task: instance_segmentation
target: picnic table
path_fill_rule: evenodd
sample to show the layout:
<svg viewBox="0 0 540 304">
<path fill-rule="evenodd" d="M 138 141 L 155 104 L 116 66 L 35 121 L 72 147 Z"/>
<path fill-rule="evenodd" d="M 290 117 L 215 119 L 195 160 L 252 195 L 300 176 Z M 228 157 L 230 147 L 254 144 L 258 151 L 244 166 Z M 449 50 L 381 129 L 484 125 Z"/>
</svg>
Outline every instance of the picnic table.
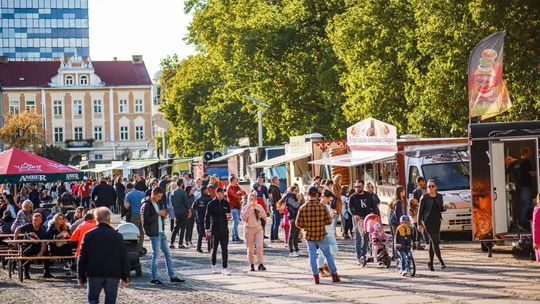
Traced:
<svg viewBox="0 0 540 304">
<path fill-rule="evenodd" d="M 5 240 L 4 242 L 16 248 L 15 254 L 9 255 L 4 258 L 8 261 L 8 266 L 9 278 L 11 278 L 12 274 L 15 270 L 15 264 L 17 267 L 19 279 L 21 283 L 24 281 L 24 265 L 30 261 L 37 261 L 67 259 L 76 259 L 76 255 L 62 256 L 24 256 L 24 249 L 25 245 L 43 244 L 58 243 L 68 243 L 71 241 L 68 239 L 18 239 L 16 240 Z"/>
</svg>

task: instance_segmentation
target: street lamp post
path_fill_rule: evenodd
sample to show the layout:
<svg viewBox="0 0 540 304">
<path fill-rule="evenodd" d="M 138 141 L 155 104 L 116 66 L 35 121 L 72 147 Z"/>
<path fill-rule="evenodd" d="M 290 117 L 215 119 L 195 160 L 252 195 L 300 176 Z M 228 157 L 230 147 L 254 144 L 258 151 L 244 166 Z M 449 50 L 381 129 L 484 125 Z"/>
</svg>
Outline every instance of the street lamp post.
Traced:
<svg viewBox="0 0 540 304">
<path fill-rule="evenodd" d="M 261 110 L 258 110 L 258 146 L 261 147 L 263 146 L 263 132 L 262 119 L 262 115 L 265 114 L 270 106 L 262 101 L 256 98 L 246 94 L 245 97 L 249 99 L 256 104 L 265 108 Z"/>
</svg>

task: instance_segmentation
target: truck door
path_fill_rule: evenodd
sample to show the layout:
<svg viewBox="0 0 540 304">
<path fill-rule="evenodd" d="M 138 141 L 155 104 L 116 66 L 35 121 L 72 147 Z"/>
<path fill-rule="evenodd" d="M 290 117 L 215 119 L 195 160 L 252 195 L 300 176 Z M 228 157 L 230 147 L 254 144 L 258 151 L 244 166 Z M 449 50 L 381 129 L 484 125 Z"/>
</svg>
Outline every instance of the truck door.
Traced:
<svg viewBox="0 0 540 304">
<path fill-rule="evenodd" d="M 493 231 L 494 235 L 504 234 L 508 232 L 508 209 L 507 202 L 506 183 L 505 160 L 505 155 L 504 142 L 490 142 L 490 157 L 491 179 L 491 188 L 493 200 L 492 205 L 492 211 Z"/>
</svg>

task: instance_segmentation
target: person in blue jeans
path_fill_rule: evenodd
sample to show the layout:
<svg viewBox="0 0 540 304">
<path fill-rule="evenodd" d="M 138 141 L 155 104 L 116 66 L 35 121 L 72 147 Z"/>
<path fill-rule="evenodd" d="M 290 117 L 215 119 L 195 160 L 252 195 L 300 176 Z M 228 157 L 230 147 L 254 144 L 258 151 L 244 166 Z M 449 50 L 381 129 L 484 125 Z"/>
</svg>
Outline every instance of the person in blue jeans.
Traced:
<svg viewBox="0 0 540 304">
<path fill-rule="evenodd" d="M 368 215 L 372 213 L 380 215 L 380 212 L 377 205 L 374 201 L 371 193 L 364 191 L 364 181 L 358 179 L 355 183 L 355 193 L 350 196 L 349 201 L 349 211 L 353 217 L 354 221 L 353 223 L 355 234 L 355 247 L 357 258 L 362 265 L 366 257 L 369 242 L 367 233 L 365 233 L 363 228 L 364 222 L 364 218 Z"/>
<path fill-rule="evenodd" d="M 399 253 L 401 263 L 400 268 L 400 273 L 402 276 L 406 276 L 410 270 L 408 260 L 410 255 L 412 254 L 411 251 L 413 240 L 412 228 L 410 224 L 410 221 L 407 215 L 402 215 L 400 218 L 400 225 L 396 228 L 395 237 L 395 247 L 398 255 Z"/>
<path fill-rule="evenodd" d="M 332 277 L 332 282 L 336 283 L 341 281 L 340 280 L 330 248 L 330 242 L 326 230 L 326 225 L 330 225 L 332 222 L 330 215 L 326 207 L 320 203 L 317 197 L 318 193 L 317 187 L 310 187 L 308 191 L 309 199 L 308 203 L 304 204 L 299 208 L 296 223 L 297 227 L 305 230 L 305 238 L 309 252 L 310 268 L 311 268 L 315 284 L 319 284 L 320 280 L 317 261 L 317 249 L 319 248 L 323 253 L 327 261 Z"/>
<path fill-rule="evenodd" d="M 275 176 L 271 179 L 271 184 L 269 188 L 269 195 L 270 193 L 269 199 L 270 205 L 272 209 L 272 221 L 271 232 L 270 236 L 271 242 L 278 241 L 280 237 L 278 237 L 281 220 L 281 214 L 277 206 L 278 201 L 280 200 L 282 196 L 279 187 L 279 177 Z"/>
<path fill-rule="evenodd" d="M 151 273 L 151 284 L 161 285 L 163 284 L 157 277 L 157 273 L 159 250 L 161 250 L 165 257 L 168 274 L 171 283 L 179 282 L 180 283 L 185 281 L 177 277 L 174 270 L 166 236 L 165 234 L 164 219 L 167 215 L 166 207 L 162 204 L 161 199 L 164 193 L 163 189 L 159 187 L 155 187 L 152 191 L 150 197 L 145 200 L 141 208 L 141 218 L 145 234 L 150 238 L 153 254 L 152 252 Z"/>
<path fill-rule="evenodd" d="M 94 210 L 94 214 L 98 223 L 97 227 L 87 232 L 84 236 L 78 261 L 78 272 L 79 286 L 82 288 L 87 288 L 87 299 L 89 304 L 99 303 L 100 290 L 104 290 L 106 304 L 112 304 L 116 303 L 118 285 L 120 280 L 126 288 L 129 284 L 129 267 L 127 257 L 127 250 L 121 234 L 116 231 L 110 226 L 111 218 L 111 211 L 105 207 L 100 207 Z"/>
</svg>

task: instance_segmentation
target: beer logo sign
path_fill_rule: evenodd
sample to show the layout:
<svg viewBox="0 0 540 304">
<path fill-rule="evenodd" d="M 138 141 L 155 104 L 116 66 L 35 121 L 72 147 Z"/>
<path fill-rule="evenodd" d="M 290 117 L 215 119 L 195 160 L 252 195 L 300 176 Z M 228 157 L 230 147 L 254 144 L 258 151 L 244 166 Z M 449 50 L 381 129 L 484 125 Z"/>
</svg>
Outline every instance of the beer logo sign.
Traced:
<svg viewBox="0 0 540 304">
<path fill-rule="evenodd" d="M 22 175 L 19 180 L 19 182 L 39 182 L 46 181 L 46 176 L 44 175 Z"/>
<path fill-rule="evenodd" d="M 77 173 L 68 173 L 70 174 L 66 174 L 66 180 L 79 180 L 79 174 Z"/>
<path fill-rule="evenodd" d="M 14 165 L 15 168 L 20 172 L 27 172 L 38 171 L 42 171 L 41 166 L 42 165 L 34 165 L 24 162 L 26 163 L 24 163 L 20 165 Z"/>
</svg>

